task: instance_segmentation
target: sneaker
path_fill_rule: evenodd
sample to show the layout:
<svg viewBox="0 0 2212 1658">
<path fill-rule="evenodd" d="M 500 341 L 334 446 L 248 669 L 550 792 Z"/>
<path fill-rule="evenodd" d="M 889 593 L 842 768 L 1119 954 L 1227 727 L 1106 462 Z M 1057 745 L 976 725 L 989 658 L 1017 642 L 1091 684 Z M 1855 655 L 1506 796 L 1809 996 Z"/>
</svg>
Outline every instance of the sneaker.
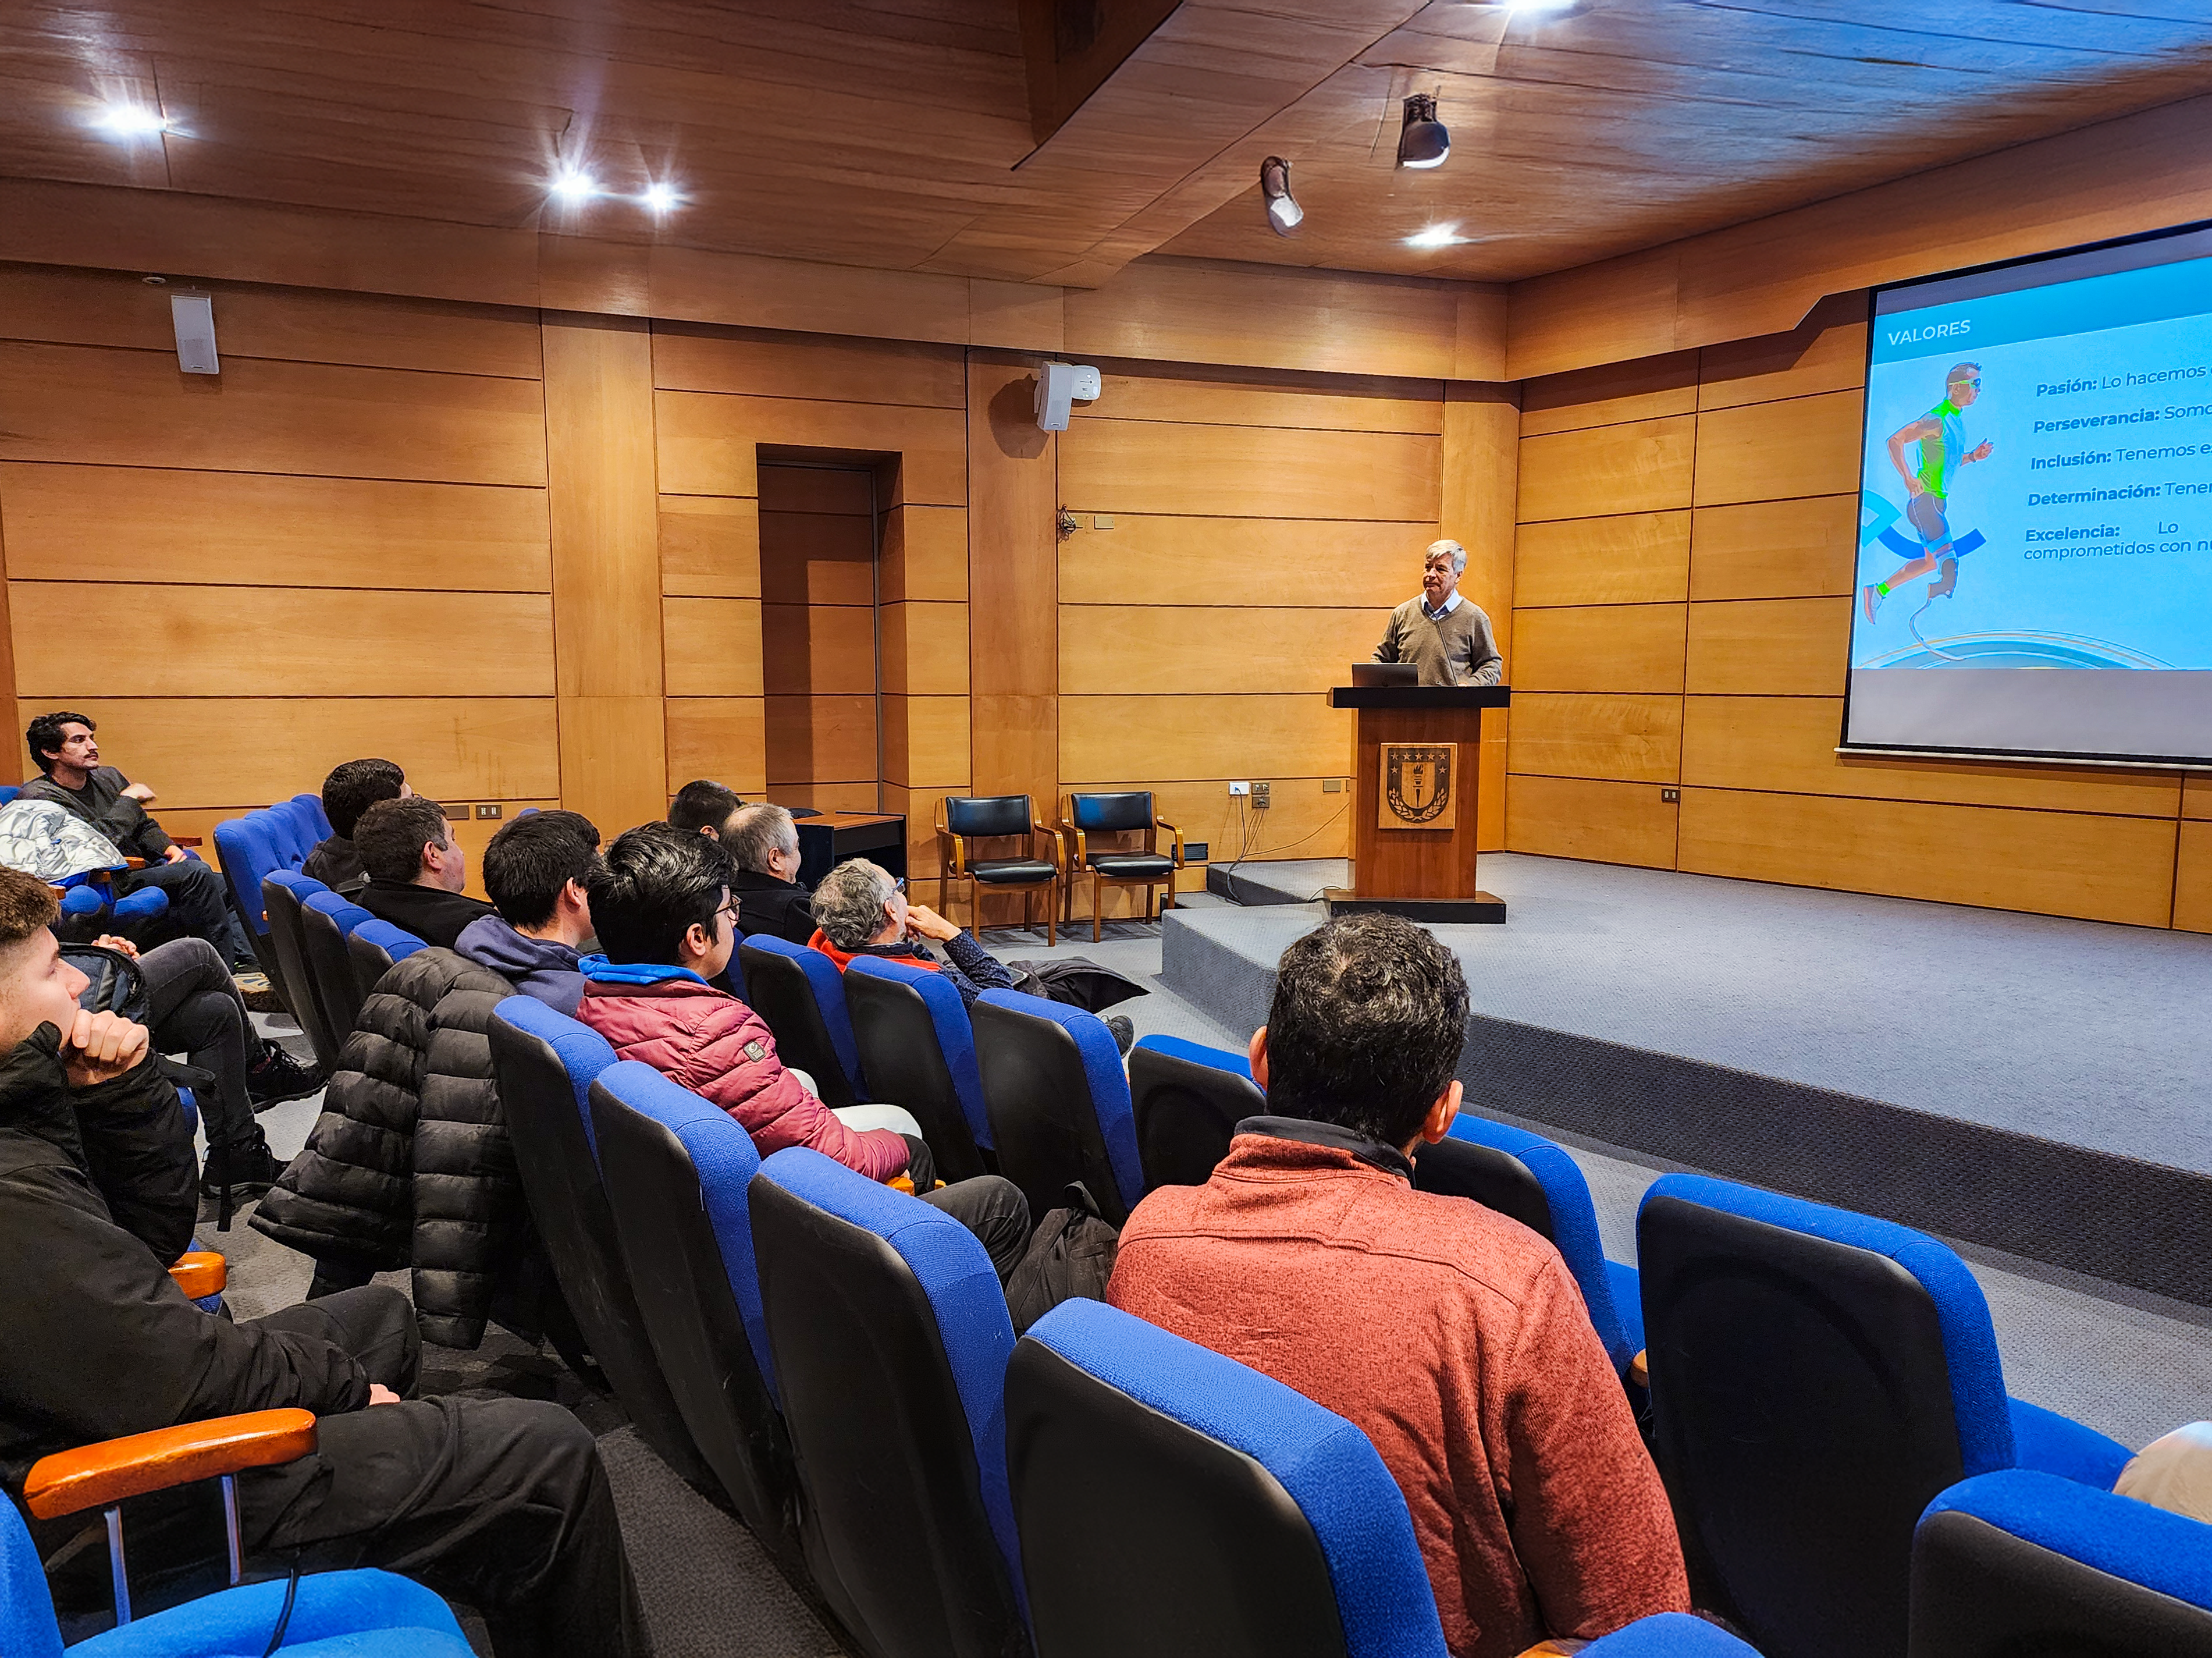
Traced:
<svg viewBox="0 0 2212 1658">
<path fill-rule="evenodd" d="M 1103 1021 L 1113 1035 L 1120 1054 L 1125 1058 L 1130 1052 L 1135 1039 L 1133 1023 L 1128 1017 L 1116 1014 L 1104 1015 Z"/>
<path fill-rule="evenodd" d="M 212 1148 L 204 1167 L 200 1186 L 204 1197 L 222 1198 L 227 1184 L 231 1199 L 240 1201 L 266 1193 L 285 1167 L 276 1160 L 264 1141 L 248 1148 Z"/>
<path fill-rule="evenodd" d="M 1864 613 L 1869 622 L 1873 623 L 1876 619 L 1876 613 L 1881 597 L 1877 584 L 1869 584 L 1863 588 L 1862 596 Z"/>
<path fill-rule="evenodd" d="M 264 1039 L 264 1055 L 247 1072 L 246 1085 L 249 1099 L 257 1112 L 288 1100 L 306 1097 L 324 1088 L 326 1078 L 319 1066 L 299 1060 L 276 1041 Z"/>
</svg>

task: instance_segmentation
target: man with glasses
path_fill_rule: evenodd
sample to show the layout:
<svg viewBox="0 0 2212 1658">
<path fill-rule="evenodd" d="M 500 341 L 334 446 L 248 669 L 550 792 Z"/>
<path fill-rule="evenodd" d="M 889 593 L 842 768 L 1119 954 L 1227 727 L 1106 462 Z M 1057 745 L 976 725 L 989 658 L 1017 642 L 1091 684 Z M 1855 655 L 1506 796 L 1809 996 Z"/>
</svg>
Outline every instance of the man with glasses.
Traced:
<svg viewBox="0 0 2212 1658">
<path fill-rule="evenodd" d="M 1468 558 L 1465 548 L 1455 540 L 1445 539 L 1431 543 L 1425 554 L 1421 594 L 1400 604 L 1391 613 L 1372 660 L 1383 663 L 1410 663 L 1418 667 L 1419 684 L 1425 686 L 1491 686 L 1500 682 L 1503 665 L 1489 618 L 1457 590 Z"/>
<path fill-rule="evenodd" d="M 1863 609 L 1869 624 L 1875 621 L 1882 600 L 1899 586 L 1935 571 L 1940 573 L 1927 592 L 1929 599 L 1949 596 L 1955 588 L 1957 548 L 1948 523 L 1949 491 L 1959 467 L 1990 458 L 1994 444 L 1986 439 L 1969 448 L 1963 418 L 1964 411 L 1978 400 L 1982 384 L 1979 363 L 1966 362 L 1954 365 L 1947 374 L 1945 396 L 1923 416 L 1902 426 L 1887 438 L 1887 451 L 1906 490 L 1905 517 L 1923 543 L 1923 552 L 1884 580 L 1862 588 Z M 1906 446 L 1917 445 L 1913 464 L 1907 465 Z"/>
</svg>

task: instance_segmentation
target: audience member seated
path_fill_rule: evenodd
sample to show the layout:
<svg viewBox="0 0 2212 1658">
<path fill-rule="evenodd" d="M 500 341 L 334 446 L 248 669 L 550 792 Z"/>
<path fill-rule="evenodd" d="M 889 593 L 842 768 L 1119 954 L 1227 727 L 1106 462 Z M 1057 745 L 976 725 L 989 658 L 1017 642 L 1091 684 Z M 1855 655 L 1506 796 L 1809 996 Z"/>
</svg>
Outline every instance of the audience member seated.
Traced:
<svg viewBox="0 0 2212 1658">
<path fill-rule="evenodd" d="M 1428 933 L 1395 916 L 1364 915 L 1335 920 L 1293 943 L 1281 959 L 1267 1024 L 1252 1039 L 1251 1066 L 1274 1114 L 1246 1119 L 1206 1185 L 1160 1188 L 1142 1200 L 1124 1228 L 1107 1299 L 1115 1305 L 1273 1376 L 1358 1424 L 1375 1444 L 1407 1499 L 1449 1649 L 1459 1658 L 1507 1658 L 1546 1638 L 1593 1639 L 1652 1613 L 1689 1609 L 1684 1562 L 1668 1502 L 1620 1384 L 1557 1250 L 1532 1231 L 1472 1202 L 1412 1189 L 1412 1149 L 1443 1138 L 1459 1108 L 1468 993 L 1457 958 Z"/>
<path fill-rule="evenodd" d="M 498 913 L 475 920 L 460 933 L 455 948 L 463 957 L 505 978 L 515 989 L 574 1017 L 586 984 L 578 965 L 581 948 L 593 937 L 587 887 L 599 862 L 599 829 L 580 814 L 556 810 L 532 813 L 509 822 L 493 837 L 483 855 L 483 883 Z"/>
<path fill-rule="evenodd" d="M 729 821 L 720 839 L 735 869 L 731 887 L 739 905 L 739 924 L 746 933 L 768 933 L 804 946 L 812 939 L 817 929 L 806 888 L 796 880 L 801 854 L 794 821 L 789 811 L 777 804 L 760 803 L 742 807 Z"/>
<path fill-rule="evenodd" d="M 369 879 L 352 840 L 360 817 L 371 806 L 386 800 L 410 797 L 412 793 L 398 765 L 384 759 L 362 759 L 342 763 L 329 772 L 319 795 L 333 832 L 309 852 L 301 867 L 302 874 L 349 898 L 367 885 Z"/>
<path fill-rule="evenodd" d="M 901 882 L 869 860 L 854 858 L 836 866 L 817 887 L 810 905 L 818 927 L 806 942 L 836 961 L 841 971 L 860 954 L 887 958 L 946 977 L 970 1008 L 986 989 L 1014 990 L 1093 1010 L 1144 991 L 1142 987 L 1079 957 L 1038 964 L 1001 963 L 969 935 L 922 905 L 908 903 Z M 1124 1015 L 1110 1015 L 1104 1021 L 1125 1056 L 1135 1039 L 1132 1022 Z M 943 959 L 922 948 L 926 939 L 943 947 Z M 1102 999 L 1099 981 L 1108 984 Z"/>
<path fill-rule="evenodd" d="M 466 877 L 465 852 L 452 835 L 442 808 L 437 802 L 412 795 L 380 802 L 367 808 L 357 822 L 353 839 L 370 881 L 353 896 L 363 909 L 432 944 L 451 948 L 471 923 L 495 913 L 491 905 L 463 895 Z"/>
<path fill-rule="evenodd" d="M 736 943 L 726 857 L 699 836 L 668 825 L 647 823 L 615 839 L 591 883 L 589 905 L 603 954 L 585 957 L 581 966 L 588 983 L 576 1016 L 605 1038 L 622 1058 L 642 1062 L 723 1109 L 745 1128 L 763 1157 L 789 1146 L 807 1146 L 879 1183 L 908 1175 L 918 1195 L 968 1226 L 985 1245 L 1002 1282 L 1021 1260 L 1031 1232 L 1027 1201 L 1012 1183 L 988 1175 L 937 1188 L 932 1154 L 918 1133 L 860 1125 L 884 1116 L 886 1107 L 865 1106 L 832 1111 L 781 1063 L 769 1027 L 748 1005 L 708 983 L 726 968 Z"/>
<path fill-rule="evenodd" d="M 2187 1423 L 2153 1442 L 2130 1460 L 2113 1487 L 2115 1492 L 2205 1523 L 2212 1523 L 2212 1422 L 2202 1421 Z"/>
<path fill-rule="evenodd" d="M 117 872 L 113 888 L 119 896 L 148 887 L 158 887 L 168 895 L 167 927 L 176 934 L 204 939 L 216 948 L 232 970 L 258 970 L 256 959 L 229 905 L 222 880 L 212 866 L 187 856 L 143 808 L 155 792 L 144 784 L 133 783 L 118 769 L 100 765 L 94 721 L 80 713 L 63 711 L 40 715 L 26 732 L 31 756 L 43 775 L 24 784 L 21 797 L 58 802 L 86 821 L 126 856 L 144 860 L 144 869 Z"/>
<path fill-rule="evenodd" d="M 191 1143 L 175 1093 L 150 1061 L 148 1032 L 112 1014 L 88 1015 L 76 1005 L 85 979 L 62 960 L 50 930 L 57 905 L 45 884 L 11 870 L 0 876 L 0 1228 L 9 1266 L 0 1283 L 0 1478 L 15 1498 L 38 1458 L 80 1445 L 234 1413 L 296 1406 L 318 1415 L 318 1450 L 296 1462 L 239 1474 L 236 1485 L 245 1554 L 262 1570 L 386 1567 L 483 1609 L 500 1655 L 641 1654 L 648 1649 L 606 1478 L 590 1434 L 562 1407 L 536 1401 L 448 1398 L 404 1401 L 416 1380 L 420 1338 L 404 1295 L 375 1285 L 242 1322 L 199 1310 L 165 1270 L 190 1243 L 196 1208 Z M 42 1553 L 59 1547 L 72 1521 L 40 1528 Z"/>
<path fill-rule="evenodd" d="M 721 845 L 727 842 L 733 819 L 744 803 L 738 794 L 720 783 L 698 778 L 685 784 L 673 798 L 666 821 L 683 832 L 701 834 Z"/>
</svg>

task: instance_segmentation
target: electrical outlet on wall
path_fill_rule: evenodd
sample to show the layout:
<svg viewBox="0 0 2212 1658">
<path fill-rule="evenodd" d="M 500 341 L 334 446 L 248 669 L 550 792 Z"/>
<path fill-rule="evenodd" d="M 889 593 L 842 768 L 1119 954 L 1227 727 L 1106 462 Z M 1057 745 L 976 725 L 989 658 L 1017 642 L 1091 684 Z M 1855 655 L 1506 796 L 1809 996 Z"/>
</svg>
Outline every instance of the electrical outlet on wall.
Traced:
<svg viewBox="0 0 2212 1658">
<path fill-rule="evenodd" d="M 1322 780 L 1322 793 L 1342 793 L 1343 780 L 1337 777 L 1328 777 Z"/>
<path fill-rule="evenodd" d="M 1271 803 L 1270 785 L 1267 782 L 1256 782 L 1252 786 L 1252 809 L 1263 811 L 1269 808 Z"/>
<path fill-rule="evenodd" d="M 1251 783 L 1244 781 L 1232 781 L 1228 783 L 1228 793 L 1232 796 L 1241 796 L 1249 795 L 1251 792 Z"/>
<path fill-rule="evenodd" d="M 500 820 L 503 815 L 503 807 L 497 803 L 479 803 L 475 809 L 475 814 L 477 820 Z"/>
<path fill-rule="evenodd" d="M 1679 803 L 1680 796 L 1679 787 L 1662 787 L 1662 803 Z"/>
</svg>

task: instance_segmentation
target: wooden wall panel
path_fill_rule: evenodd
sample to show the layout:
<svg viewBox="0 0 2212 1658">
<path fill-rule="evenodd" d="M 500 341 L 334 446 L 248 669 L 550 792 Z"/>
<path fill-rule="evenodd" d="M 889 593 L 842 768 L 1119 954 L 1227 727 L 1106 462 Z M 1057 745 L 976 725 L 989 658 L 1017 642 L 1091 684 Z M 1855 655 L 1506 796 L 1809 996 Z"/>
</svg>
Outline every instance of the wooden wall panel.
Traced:
<svg viewBox="0 0 2212 1658">
<path fill-rule="evenodd" d="M 1857 495 L 1837 495 L 1698 509 L 1691 530 L 1690 598 L 1699 600 L 1790 597 L 1850 594 L 1856 552 Z"/>
<path fill-rule="evenodd" d="M 653 370 L 655 388 L 875 405 L 905 405 L 959 409 L 964 406 L 963 354 L 957 347 L 858 338 L 723 329 L 658 321 L 653 326 Z"/>
<path fill-rule="evenodd" d="M 1521 435 L 1528 436 L 1686 414 L 1699 406 L 1698 353 L 1686 351 L 1638 359 L 1530 381 L 1522 388 Z"/>
<path fill-rule="evenodd" d="M 902 460 L 887 506 L 911 503 L 961 506 L 966 503 L 964 426 L 958 410 L 665 391 L 655 393 L 655 417 L 659 433 L 660 487 L 665 494 L 757 496 L 758 447 L 764 444 L 847 453 L 859 458 L 896 454 Z"/>
<path fill-rule="evenodd" d="M 1154 512 L 1227 517 L 1434 521 L 1440 485 L 1441 440 L 1427 435 L 1230 427 L 1097 419 L 1073 425 L 1060 446 L 1060 497 L 1076 511 Z"/>
<path fill-rule="evenodd" d="M 1104 369 L 1099 399 L 1073 405 L 1073 424 L 1100 419 L 1438 435 L 1442 429 L 1443 385 L 1440 380 L 1408 381 L 1346 375 L 1255 374 L 1149 363 Z"/>
<path fill-rule="evenodd" d="M 1352 720 L 1348 712 L 1331 709 L 1322 695 L 1062 696 L 1060 706 L 1061 776 L 1071 777 L 1137 774 L 1166 779 L 1328 775 L 1349 767 Z"/>
<path fill-rule="evenodd" d="M 2203 774 L 2191 774 L 2184 778 L 2182 814 L 2185 818 L 2212 819 L 2212 777 Z"/>
<path fill-rule="evenodd" d="M 763 698 L 670 698 L 665 704 L 666 758 L 665 795 L 672 795 L 686 783 L 700 777 L 720 780 L 748 799 L 762 798 L 767 789 L 764 709 Z"/>
<path fill-rule="evenodd" d="M 2179 929 L 2199 932 L 2212 932 L 2212 824 L 2200 820 L 2183 820 L 2179 824 L 2172 926 Z"/>
<path fill-rule="evenodd" d="M 767 781 L 772 786 L 872 780 L 879 777 L 876 697 L 866 696 L 769 695 L 764 700 Z"/>
<path fill-rule="evenodd" d="M 1686 785 L 2166 818 L 2176 816 L 2180 789 L 2173 773 L 1845 756 L 1834 753 L 1843 725 L 1841 697 L 1693 696 L 1687 698 L 1682 727 L 1681 777 Z"/>
<path fill-rule="evenodd" d="M 661 498 L 659 515 L 661 587 L 664 595 L 757 599 L 761 595 L 760 526 L 757 502 L 750 498 L 667 496 Z"/>
<path fill-rule="evenodd" d="M 550 579 L 546 500 L 541 489 L 144 468 L 17 463 L 0 466 L 0 527 L 6 537 L 9 575 L 12 579 L 131 582 L 154 574 L 179 583 L 355 588 L 548 591 Z"/>
<path fill-rule="evenodd" d="M 228 365 L 219 377 L 184 375 L 170 354 L 37 344 L 0 343 L 0 459 L 522 485 L 545 484 L 545 418 L 539 386 L 525 380 L 246 359 Z"/>
<path fill-rule="evenodd" d="M 670 697 L 720 697 L 757 698 L 763 694 L 762 605 L 752 600 L 676 597 L 662 600 L 665 694 Z"/>
<path fill-rule="evenodd" d="M 1677 509 L 1690 505 L 1697 431 L 1696 417 L 1685 415 L 1527 438 L 1521 443 L 1518 513 L 1521 522 Z"/>
<path fill-rule="evenodd" d="M 1350 663 L 1370 658 L 1381 631 L 1381 619 L 1372 608 L 1343 610 L 1187 606 L 1094 606 L 1067 608 L 1060 630 L 1060 688 L 1062 695 L 1175 694 L 1322 692 L 1348 681 Z"/>
<path fill-rule="evenodd" d="M 1706 410 L 1856 388 L 1863 386 L 1867 344 L 1867 298 L 1862 292 L 1836 296 L 1824 302 L 1795 330 L 1705 347 L 1698 355 L 1700 366 L 1696 406 Z"/>
<path fill-rule="evenodd" d="M 102 695 L 87 710 L 98 722 L 104 760 L 158 790 L 157 818 L 174 809 L 218 808 L 228 814 L 316 788 L 331 767 L 344 759 L 383 754 L 403 764 L 418 792 L 440 799 L 502 800 L 552 799 L 558 792 L 559 773 L 554 700 L 548 697 L 482 698 L 441 694 L 432 697 L 301 698 L 283 696 L 138 698 Z M 18 701 L 17 729 L 58 704 L 54 700 L 27 697 Z M 14 779 L 32 771 L 26 755 L 5 774 Z"/>
<path fill-rule="evenodd" d="M 1844 598 L 1698 602 L 1689 607 L 1687 691 L 1692 693 L 1840 696 L 1844 688 L 1851 600 Z"/>
<path fill-rule="evenodd" d="M 1685 789 L 1679 867 L 1686 871 L 1853 891 L 1879 890 L 1902 896 L 2160 927 L 2168 925 L 2173 906 L 2177 825 L 2173 820 L 1783 794 Z"/>
<path fill-rule="evenodd" d="M 1516 689 L 1534 692 L 1590 692 L 1680 694 L 1684 681 L 1686 605 L 1651 604 L 1528 609 L 1516 617 L 1516 661 L 1511 679 Z"/>
<path fill-rule="evenodd" d="M 1435 516 L 1420 522 L 1325 521 L 1120 514 L 1109 530 L 1092 527 L 1085 515 L 1059 550 L 1059 593 L 1062 605 L 1200 605 L 1229 601 L 1256 584 L 1268 605 L 1358 606 L 1382 612 L 1419 594 L 1424 549 L 1443 532 Z M 1376 640 L 1382 636 L 1383 615 L 1377 613 L 1372 628 Z"/>
<path fill-rule="evenodd" d="M 1863 399 L 1858 391 L 1838 391 L 1814 396 L 1710 411 L 1698 417 L 1695 504 L 1698 506 L 1838 493 L 1854 489 L 1858 473 Z"/>
<path fill-rule="evenodd" d="M 1677 806 L 1662 801 L 1659 787 L 1644 783 L 1516 775 L 1510 781 L 1506 804 L 1506 845 L 1510 850 L 1653 868 L 1673 868 L 1675 858 Z"/>
<path fill-rule="evenodd" d="M 952 788 L 966 783 L 970 766 L 969 701 L 963 696 L 887 696 L 883 697 L 884 743 L 883 777 L 908 789 Z"/>
<path fill-rule="evenodd" d="M 968 515 L 963 509 L 916 506 L 894 508 L 883 515 L 878 576 L 878 598 L 885 604 L 910 600 L 965 601 L 968 597 Z"/>
<path fill-rule="evenodd" d="M 1673 783 L 1682 775 L 1683 701 L 1679 695 L 1633 696 L 1522 692 L 1514 698 L 1507 768 L 1513 773 Z"/>
<path fill-rule="evenodd" d="M 1519 529 L 1515 562 L 1513 593 L 1516 610 L 1546 607 L 1679 601 L 1688 597 L 1691 560 L 1691 513 L 1680 510 L 1564 520 L 1525 525 Z"/>
<path fill-rule="evenodd" d="M 1515 387 L 1456 383 L 1446 388 L 1444 462 L 1440 511 L 1448 532 L 1467 549 L 1468 563 L 1460 589 L 1489 616 L 1504 664 L 1504 678 L 1509 684 L 1516 670 L 1516 521 L 1517 515 L 1519 404 Z M 1477 846 L 1480 850 L 1504 846 L 1506 749 L 1504 716 L 1495 715 L 1483 722 L 1485 736 L 1478 755 Z"/>
<path fill-rule="evenodd" d="M 969 688 L 969 621 L 966 604 L 929 602 L 885 603 L 879 611 L 882 688 L 886 694 L 967 695 Z"/>
<path fill-rule="evenodd" d="M 872 696 L 878 688 L 875 649 L 875 615 L 872 609 L 846 606 L 810 606 L 765 603 L 760 607 L 761 650 L 764 685 L 769 694 L 811 694 L 818 696 Z"/>
<path fill-rule="evenodd" d="M 967 433 L 972 460 L 969 556 L 971 709 L 970 783 L 981 793 L 1025 793 L 1040 801 L 1054 794 L 1059 777 L 1057 675 L 1056 509 L 1061 499 L 1057 472 L 1060 439 L 1036 427 L 1030 399 L 1034 371 L 1024 361 L 975 353 L 969 366 Z"/>
<path fill-rule="evenodd" d="M 874 781 L 823 783 L 809 785 L 788 784 L 776 785 L 768 797 L 788 807 L 807 807 L 821 813 L 848 812 L 873 814 L 881 809 L 881 784 Z"/>
<path fill-rule="evenodd" d="M 453 594 L 360 590 L 337 600 L 314 589 L 240 589 L 150 584 L 101 587 L 100 626 L 131 648 L 90 652 L 83 647 L 83 588 L 66 582 L 12 582 L 10 607 L 19 692 L 41 700 L 92 695 L 125 697 L 260 695 L 327 697 L 390 695 L 422 688 L 428 674 L 438 693 L 460 698 L 552 695 L 554 667 L 549 600 L 542 594 Z M 426 660 L 426 641 L 454 641 L 446 654 Z M 241 626 L 241 606 L 251 604 L 251 626 Z"/>
</svg>

